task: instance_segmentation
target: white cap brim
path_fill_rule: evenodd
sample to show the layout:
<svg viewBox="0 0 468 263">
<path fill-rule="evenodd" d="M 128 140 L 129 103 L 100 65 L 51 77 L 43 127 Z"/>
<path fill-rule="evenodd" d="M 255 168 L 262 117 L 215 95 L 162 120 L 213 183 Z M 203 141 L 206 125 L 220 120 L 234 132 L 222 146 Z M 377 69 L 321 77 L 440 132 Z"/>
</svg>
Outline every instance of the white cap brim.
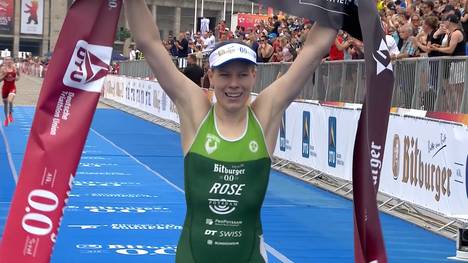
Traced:
<svg viewBox="0 0 468 263">
<path fill-rule="evenodd" d="M 241 44 L 235 43 L 224 45 L 212 52 L 209 58 L 210 67 L 213 68 L 218 67 L 228 62 L 236 60 L 241 60 L 249 62 L 253 64 L 257 64 L 257 55 L 254 50 L 247 46 Z"/>
</svg>

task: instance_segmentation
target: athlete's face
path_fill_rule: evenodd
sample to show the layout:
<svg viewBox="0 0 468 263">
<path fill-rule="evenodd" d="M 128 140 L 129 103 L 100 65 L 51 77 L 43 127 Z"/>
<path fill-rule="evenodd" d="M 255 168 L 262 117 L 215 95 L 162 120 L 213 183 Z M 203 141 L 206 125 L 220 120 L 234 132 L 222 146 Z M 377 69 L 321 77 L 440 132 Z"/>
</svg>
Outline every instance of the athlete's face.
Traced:
<svg viewBox="0 0 468 263">
<path fill-rule="evenodd" d="M 9 67 L 13 65 L 13 61 L 11 57 L 6 57 L 8 58 L 5 58 L 4 62 L 5 66 L 8 66 Z"/>
<path fill-rule="evenodd" d="M 215 69 L 210 69 L 209 74 L 210 82 L 214 88 L 217 102 L 221 106 L 226 110 L 231 112 L 240 110 L 250 103 L 250 94 L 252 91 L 255 84 L 256 76 L 256 70 L 254 66 L 241 61 L 234 61 Z"/>
</svg>

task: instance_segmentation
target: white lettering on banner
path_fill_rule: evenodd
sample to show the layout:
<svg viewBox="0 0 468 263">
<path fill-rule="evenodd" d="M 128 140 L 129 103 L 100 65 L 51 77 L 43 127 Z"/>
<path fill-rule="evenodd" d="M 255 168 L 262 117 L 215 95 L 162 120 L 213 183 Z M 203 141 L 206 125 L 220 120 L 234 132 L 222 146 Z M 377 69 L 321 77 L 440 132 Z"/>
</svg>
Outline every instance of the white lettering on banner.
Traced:
<svg viewBox="0 0 468 263">
<path fill-rule="evenodd" d="M 72 100 L 75 95 L 73 92 L 62 91 L 59 97 L 54 113 L 50 130 L 50 135 L 55 136 L 57 133 L 61 120 L 68 120 L 69 117 L 71 113 L 70 111 L 72 104 Z"/>
<path fill-rule="evenodd" d="M 214 230 L 205 230 L 205 236 L 215 236 L 218 231 Z"/>
<path fill-rule="evenodd" d="M 214 244 L 220 246 L 238 246 L 239 244 L 239 242 L 221 242 L 215 241 Z"/>
<path fill-rule="evenodd" d="M 209 192 L 209 193 L 214 194 L 228 195 L 231 196 L 233 195 L 240 196 L 242 195 L 243 187 L 245 187 L 246 184 L 228 184 L 214 183 L 212 187 Z"/>
<path fill-rule="evenodd" d="M 377 185 L 377 182 L 379 178 L 380 172 L 382 168 L 382 163 L 381 159 L 382 157 L 381 152 L 382 146 L 378 145 L 377 146 L 373 140 L 371 144 L 371 149 L 370 154 L 371 152 L 371 157 L 370 161 L 371 169 L 374 185 Z"/>
<path fill-rule="evenodd" d="M 41 189 L 32 189 L 27 198 L 28 206 L 24 208 L 25 213 L 21 221 L 21 225 L 24 231 L 32 235 L 41 236 L 46 236 L 50 234 L 50 238 L 53 243 L 56 239 L 56 234 L 52 233 L 53 223 L 48 214 L 55 212 L 59 206 L 60 201 L 57 195 L 53 191 L 56 175 L 57 177 L 57 171 L 46 167 L 44 170 L 41 182 L 41 187 L 46 187 L 51 188 L 51 190 Z M 37 245 L 37 239 L 33 238 L 29 238 L 26 247 L 30 248 Z M 64 201 L 65 205 L 68 201 L 68 198 L 70 191 L 67 191 Z M 69 187 L 73 180 L 73 176 L 70 177 Z M 29 249 L 24 250 L 30 255 L 31 250 Z M 62 218 L 60 218 L 58 224 L 60 226 Z"/>
<path fill-rule="evenodd" d="M 222 174 L 237 175 L 235 176 L 241 175 L 245 175 L 245 169 L 230 169 L 224 166 L 225 165 L 218 164 L 214 164 L 213 172 Z"/>
<path fill-rule="evenodd" d="M 23 217 L 22 222 L 22 228 L 28 233 L 34 235 L 40 236 L 44 236 L 50 234 L 52 230 L 53 224 L 51 219 L 43 213 L 51 212 L 55 211 L 58 207 L 59 201 L 57 196 L 52 192 L 46 190 L 36 189 L 37 190 L 32 190 L 28 196 L 28 207 L 25 208 L 26 213 Z"/>
<path fill-rule="evenodd" d="M 235 227 L 240 227 L 243 223 L 243 221 L 237 221 L 222 219 L 223 220 L 217 219 L 215 219 L 207 218 L 205 223 L 210 226 L 214 225 L 218 226 Z"/>
<path fill-rule="evenodd" d="M 241 230 L 239 231 L 220 231 L 220 236 L 221 238 L 225 237 L 238 238 L 242 237 L 242 232 Z"/>
<path fill-rule="evenodd" d="M 108 9 L 111 10 L 118 7 L 118 5 L 117 0 L 108 0 Z"/>
<path fill-rule="evenodd" d="M 206 229 L 204 235 L 207 236 L 217 236 L 221 238 L 238 238 L 242 237 L 242 230 L 236 231 L 222 231 L 212 230 Z"/>
<path fill-rule="evenodd" d="M 70 109 L 72 104 L 71 103 L 74 96 L 74 93 L 72 92 L 68 92 L 63 111 L 62 120 L 68 120 L 69 117 L 71 113 L 70 114 Z"/>
</svg>

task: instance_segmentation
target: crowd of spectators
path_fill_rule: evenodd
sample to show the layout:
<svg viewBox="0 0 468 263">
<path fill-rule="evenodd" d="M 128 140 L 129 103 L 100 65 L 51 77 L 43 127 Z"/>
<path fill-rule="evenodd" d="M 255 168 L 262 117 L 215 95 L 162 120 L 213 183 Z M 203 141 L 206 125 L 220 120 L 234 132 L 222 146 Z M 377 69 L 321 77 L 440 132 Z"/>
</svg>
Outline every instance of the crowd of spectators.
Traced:
<svg viewBox="0 0 468 263">
<path fill-rule="evenodd" d="M 468 14 L 468 0 L 375 0 L 392 60 L 416 57 L 464 56 L 467 52 Z M 264 63 L 291 62 L 299 55 L 313 23 L 309 20 L 293 16 L 273 16 L 266 20 L 261 20 L 251 28 L 246 28 L 239 26 L 233 32 L 228 28 L 225 21 L 221 21 L 213 31 L 191 33 L 187 32 L 181 33 L 177 36 L 171 35 L 163 42 L 168 51 L 178 62 L 179 69 L 188 67 L 186 75 L 198 83 L 202 74 L 207 72 L 206 56 L 212 51 L 216 43 L 221 41 L 236 39 L 250 46 L 257 54 L 258 62 Z M 419 81 L 427 87 L 422 97 L 427 102 L 423 103 L 425 108 L 433 110 L 437 91 L 436 85 L 440 82 L 449 97 L 443 101 L 455 101 L 454 106 L 459 105 L 460 89 L 464 71 L 463 65 L 459 65 L 453 62 L 443 66 L 442 70 L 443 74 L 441 83 L 438 79 L 440 70 L 436 62 L 429 64 L 429 76 Z M 346 60 L 363 59 L 365 46 L 362 42 L 346 32 L 340 30 L 328 54 L 323 60 Z M 400 69 L 410 74 L 398 74 L 396 82 L 399 86 L 401 106 L 410 107 L 416 78 L 415 70 L 414 66 Z M 201 81 L 202 87 L 209 88 L 209 84 L 206 77 L 202 77 Z"/>
<path fill-rule="evenodd" d="M 466 44 L 467 38 L 465 32 L 468 28 L 468 10 L 465 14 L 466 5 L 468 1 L 458 0 L 378 0 L 376 3 L 386 35 L 386 39 L 393 59 L 423 56 L 457 56 L 466 54 Z M 188 32 L 181 33 L 177 36 L 170 34 L 164 43 L 168 51 L 173 57 L 184 58 L 185 61 L 189 54 L 195 54 L 197 59 L 201 59 L 209 53 L 214 47 L 216 42 L 233 39 L 237 39 L 244 42 L 253 48 L 258 54 L 258 62 L 290 62 L 295 59 L 303 46 L 311 25 L 309 20 L 292 16 L 273 16 L 267 21 L 262 20 L 252 28 L 237 27 L 235 31 L 229 30 L 225 21 L 221 21 L 216 27 L 214 31 L 192 33 Z M 364 47 L 362 42 L 345 32 L 340 31 L 333 46 L 331 48 L 327 60 L 341 60 L 362 59 Z M 187 62 L 180 62 L 180 66 L 185 67 Z"/>
<path fill-rule="evenodd" d="M 468 29 L 468 13 L 465 12 L 468 1 L 456 0 L 414 0 L 414 2 L 404 2 L 400 0 L 394 1 L 384 0 L 386 1 L 379 1 L 377 5 L 386 34 L 394 39 L 398 47 L 392 55 L 393 58 L 400 58 L 424 56 L 434 57 L 439 56 L 462 56 L 466 55 L 466 33 Z"/>
</svg>

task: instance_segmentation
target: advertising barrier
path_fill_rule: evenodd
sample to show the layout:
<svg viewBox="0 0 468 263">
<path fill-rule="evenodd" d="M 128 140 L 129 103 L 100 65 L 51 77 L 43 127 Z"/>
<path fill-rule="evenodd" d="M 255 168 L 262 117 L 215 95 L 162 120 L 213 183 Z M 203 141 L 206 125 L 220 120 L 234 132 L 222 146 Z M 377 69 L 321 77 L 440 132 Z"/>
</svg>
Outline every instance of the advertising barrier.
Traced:
<svg viewBox="0 0 468 263">
<path fill-rule="evenodd" d="M 384 177 L 382 177 L 382 186 L 381 191 L 390 195 L 446 215 L 455 217 L 468 213 L 467 180 L 468 127 L 410 117 L 391 116 L 387 139 L 388 148 L 386 150 L 383 165 Z"/>
<path fill-rule="evenodd" d="M 110 99 L 125 105 L 141 110 L 145 112 L 174 122 L 179 123 L 179 117 L 174 103 L 169 98 L 160 86 L 158 82 L 147 80 L 127 78 L 122 76 L 112 75 L 108 75 L 104 84 L 103 94 L 105 98 Z"/>
<path fill-rule="evenodd" d="M 447 216 L 457 217 L 466 213 L 468 209 L 468 126 L 454 121 L 467 120 L 466 115 L 453 115 L 453 123 L 427 118 L 437 116 L 437 114 L 417 110 L 415 116 L 408 116 L 411 112 L 394 108 L 390 117 L 384 162 L 371 164 L 382 168 L 380 187 L 381 192 Z M 351 181 L 353 149 L 360 112 L 360 106 L 356 104 L 321 104 L 317 102 L 294 102 L 287 110 L 283 118 L 274 156 L 317 170 L 344 180 Z M 103 97 L 171 121 L 178 122 L 178 116 L 172 103 L 157 82 L 116 76 L 107 76 Z M 148 103 L 146 93 L 150 94 Z M 445 120 L 450 119 L 444 116 Z"/>
</svg>

